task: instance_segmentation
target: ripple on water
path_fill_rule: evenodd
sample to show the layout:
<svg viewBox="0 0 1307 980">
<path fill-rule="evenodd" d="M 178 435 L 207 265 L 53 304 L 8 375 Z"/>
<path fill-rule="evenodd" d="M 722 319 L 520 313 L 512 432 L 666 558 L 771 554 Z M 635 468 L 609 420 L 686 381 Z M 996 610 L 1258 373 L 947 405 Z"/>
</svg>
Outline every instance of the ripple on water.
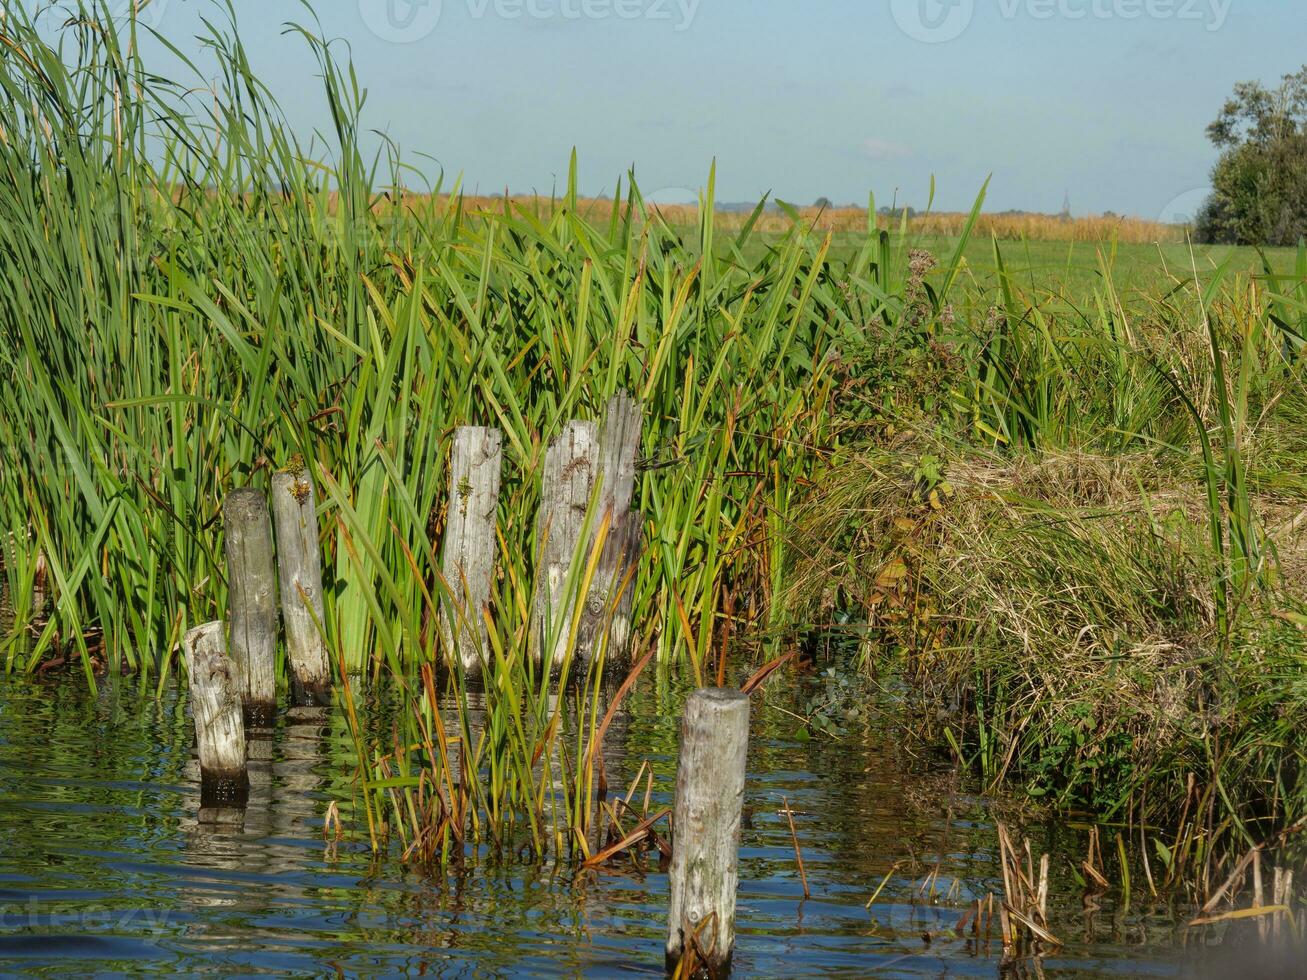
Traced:
<svg viewBox="0 0 1307 980">
<path fill-rule="evenodd" d="M 377 861 L 357 840 L 326 846 L 321 830 L 327 802 L 352 799 L 353 744 L 342 718 L 330 713 L 298 714 L 251 743 L 251 806 L 228 825 L 200 824 L 191 721 L 174 693 L 157 702 L 124 682 L 90 695 L 77 677 L 41 681 L 4 680 L 0 698 L 0 969 L 58 973 L 423 973 L 435 975 L 661 975 L 667 883 L 657 866 L 578 875 L 499 863 L 470 855 L 479 870 L 463 877 L 419 874 L 390 857 Z M 741 858 L 737 963 L 740 975 L 995 977 L 1000 952 L 948 937 L 960 914 L 957 903 L 932 905 L 903 861 L 938 868 L 940 883 L 955 883 L 959 902 L 995 886 L 993 831 L 980 799 L 958 794 L 919 805 L 922 789 L 893 754 L 871 740 L 831 745 L 787 739 L 793 721 L 764 709 L 757 711 Z M 1178 955 L 1128 944 L 1129 919 L 1088 942 L 1043 963 L 1047 975 L 1178 975 Z M 669 803 L 677 727 L 657 715 L 655 698 L 635 698 L 613 751 L 613 785 L 630 778 L 645 757 L 654 763 L 658 805 Z M 804 902 L 788 822 L 781 814 L 786 800 L 793 812 L 813 899 Z M 1069 910 L 1080 907 L 1065 876 L 1053 884 Z M 884 880 L 886 885 L 869 909 L 865 904 Z"/>
</svg>

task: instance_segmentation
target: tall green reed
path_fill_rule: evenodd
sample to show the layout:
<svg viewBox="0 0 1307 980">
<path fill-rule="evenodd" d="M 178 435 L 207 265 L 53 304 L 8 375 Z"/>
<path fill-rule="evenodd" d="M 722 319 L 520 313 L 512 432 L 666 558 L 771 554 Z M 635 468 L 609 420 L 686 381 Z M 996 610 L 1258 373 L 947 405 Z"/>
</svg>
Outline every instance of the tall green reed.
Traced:
<svg viewBox="0 0 1307 980">
<path fill-rule="evenodd" d="M 458 199 L 405 191 L 412 175 L 387 147 L 369 159 L 360 145 L 362 89 L 313 28 L 294 29 L 319 59 L 336 142 L 324 159 L 309 155 L 250 66 L 232 26 L 210 26 L 195 76 L 216 78 L 201 95 L 152 71 L 105 8 L 80 3 L 52 41 L 29 13 L 16 10 L 3 27 L 2 243 L 9 256 L 0 285 L 5 386 L 0 411 L 9 438 L 0 489 L 16 554 L 7 567 L 19 594 L 36 552 L 48 555 L 57 605 L 34 644 L 9 643 L 9 665 L 34 669 L 54 642 L 78 646 L 83 660 L 150 672 L 165 666 L 185 626 L 220 613 L 225 597 L 216 522 L 222 493 L 300 455 L 323 484 L 329 585 L 326 631 L 351 672 L 403 671 L 434 658 L 439 515 L 449 434 L 459 423 L 502 427 L 510 459 L 500 523 L 507 554 L 526 554 L 541 458 L 548 441 L 570 417 L 593 417 L 616 389 L 632 390 L 645 406 L 647 468 L 636 501 L 649 520 L 650 547 L 637 589 L 639 616 L 665 660 L 702 664 L 710 651 L 723 589 L 766 591 L 783 546 L 764 529 L 783 517 L 790 491 L 835 433 L 829 353 L 853 324 L 831 286 L 829 243 L 800 228 L 756 251 L 748 229 L 722 243 L 709 207 L 693 237 L 664 224 L 631 180 L 606 225 L 577 214 L 574 166 L 568 194 L 552 212 L 466 213 Z"/>
</svg>

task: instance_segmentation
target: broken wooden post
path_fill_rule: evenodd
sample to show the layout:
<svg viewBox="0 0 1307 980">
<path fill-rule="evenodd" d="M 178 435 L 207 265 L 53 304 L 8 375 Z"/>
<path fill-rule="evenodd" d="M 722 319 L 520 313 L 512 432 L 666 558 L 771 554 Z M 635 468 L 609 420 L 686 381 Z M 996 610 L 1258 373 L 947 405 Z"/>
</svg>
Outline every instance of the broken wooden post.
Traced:
<svg viewBox="0 0 1307 980">
<path fill-rule="evenodd" d="M 301 466 L 273 474 L 271 500 L 275 524 L 282 613 L 292 685 L 292 702 L 298 706 L 330 703 L 330 666 L 322 633 L 324 614 L 319 538 L 314 489 L 310 474 Z"/>
<path fill-rule="evenodd" d="M 496 551 L 496 518 L 502 471 L 502 434 L 498 429 L 467 427 L 456 430 L 451 454 L 446 526 L 443 540 L 442 572 L 452 600 L 441 607 L 441 630 L 445 655 L 451 662 L 456 652 L 466 676 L 480 676 L 486 661 L 486 627 L 482 612 L 490 601 Z"/>
<path fill-rule="evenodd" d="M 625 640 L 629 639 L 629 602 L 625 613 L 627 628 L 614 630 L 619 605 L 627 595 L 627 572 L 633 560 L 637 562 L 640 537 L 630 534 L 631 523 L 640 524 L 640 517 L 631 513 L 636 471 L 635 465 L 641 437 L 642 416 L 640 407 L 627 393 L 618 393 L 608 403 L 598 437 L 598 481 L 597 512 L 591 523 L 590 547 L 586 549 L 586 560 L 608 520 L 603 545 L 587 595 L 577 642 L 578 672 L 585 672 L 603 650 L 606 668 L 620 668 L 626 661 L 629 650 L 625 648 Z M 622 637 L 623 643 L 614 645 L 615 632 Z"/>
<path fill-rule="evenodd" d="M 201 807 L 243 806 L 248 796 L 249 784 L 246 762 L 246 747 L 241 697 L 231 664 L 226 655 L 225 628 L 223 622 L 214 622 L 189 630 L 183 643 L 201 774 Z"/>
<path fill-rule="evenodd" d="M 276 580 L 271 520 L 266 499 L 262 491 L 247 488 L 233 491 L 226 498 L 223 509 L 226 559 L 229 591 L 228 614 L 230 627 L 229 650 L 238 689 L 241 695 L 247 724 L 253 727 L 268 727 L 274 719 L 276 706 L 275 658 L 277 634 Z"/>
<path fill-rule="evenodd" d="M 548 447 L 543 468 L 536 534 L 537 580 L 531 631 L 533 657 L 553 671 L 559 669 L 566 659 L 570 644 L 575 602 L 588 556 L 578 545 L 581 541 L 597 468 L 597 427 L 591 422 L 571 421 Z M 569 572 L 578 550 L 582 551 L 573 578 L 569 582 Z"/>
<path fill-rule="evenodd" d="M 685 955 L 694 955 L 697 962 L 715 976 L 728 973 L 734 946 L 735 906 L 738 881 L 738 857 L 745 779 L 750 707 L 748 695 L 722 689 L 697 690 L 688 700 L 683 718 L 673 817 L 673 851 L 669 878 L 671 898 L 666 964 L 673 971 Z"/>
</svg>

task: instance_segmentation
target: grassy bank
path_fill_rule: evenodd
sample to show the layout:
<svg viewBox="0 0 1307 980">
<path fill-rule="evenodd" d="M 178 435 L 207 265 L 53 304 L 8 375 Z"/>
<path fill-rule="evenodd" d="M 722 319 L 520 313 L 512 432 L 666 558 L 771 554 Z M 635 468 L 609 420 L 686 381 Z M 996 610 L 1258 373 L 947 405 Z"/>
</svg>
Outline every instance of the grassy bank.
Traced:
<svg viewBox="0 0 1307 980">
<path fill-rule="evenodd" d="M 902 351 L 892 333 L 884 340 L 898 393 L 914 378 L 927 399 L 874 397 L 875 435 L 831 464 L 798 517 L 789 585 L 792 607 L 820 623 L 846 623 L 863 644 L 863 663 L 904 700 L 913 734 L 998 783 L 1016 784 L 1035 798 L 1131 823 L 1169 879 L 1181 868 L 1209 878 L 1216 854 L 1302 841 L 1283 834 L 1306 819 L 1307 677 L 1307 465 L 1302 454 L 1307 408 L 1301 347 L 1302 296 L 1223 271 L 1150 298 L 1123 299 L 1107 285 L 1075 313 L 1007 280 L 984 329 L 927 317 L 939 355 L 925 363 Z"/>
</svg>

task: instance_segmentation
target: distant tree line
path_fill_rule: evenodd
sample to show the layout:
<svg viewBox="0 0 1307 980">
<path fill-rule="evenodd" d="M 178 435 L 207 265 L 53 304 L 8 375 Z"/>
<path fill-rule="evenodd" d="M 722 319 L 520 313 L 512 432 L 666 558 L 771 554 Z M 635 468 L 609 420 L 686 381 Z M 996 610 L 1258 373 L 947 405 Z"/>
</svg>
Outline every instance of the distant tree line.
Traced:
<svg viewBox="0 0 1307 980">
<path fill-rule="evenodd" d="M 1240 83 L 1207 133 L 1222 154 L 1212 174 L 1213 192 L 1196 219 L 1195 235 L 1202 242 L 1262 245 L 1295 245 L 1307 236 L 1307 65 L 1299 73 L 1286 76 L 1278 89 L 1269 89 L 1257 82 Z"/>
</svg>

